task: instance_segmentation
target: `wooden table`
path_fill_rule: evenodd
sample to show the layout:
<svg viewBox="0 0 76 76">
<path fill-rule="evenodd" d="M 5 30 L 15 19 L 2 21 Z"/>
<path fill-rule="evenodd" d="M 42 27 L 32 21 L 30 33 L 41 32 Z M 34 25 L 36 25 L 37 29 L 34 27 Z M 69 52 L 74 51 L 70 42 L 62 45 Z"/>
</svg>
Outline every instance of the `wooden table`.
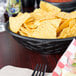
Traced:
<svg viewBox="0 0 76 76">
<path fill-rule="evenodd" d="M 44 55 L 37 53 L 32 52 L 29 50 L 25 48 L 20 44 L 17 42 L 16 43 L 16 39 L 15 41 L 12 36 L 6 32 L 2 32 L 4 33 L 0 33 L 0 68 L 1 68 L 6 65 L 11 65 L 19 67 L 27 68 L 34 69 L 37 63 L 38 64 L 47 64 L 48 65 L 47 72 L 52 72 L 55 67 L 58 60 L 61 56 L 63 54 L 59 54 L 55 55 L 57 54 L 53 55 Z"/>
</svg>

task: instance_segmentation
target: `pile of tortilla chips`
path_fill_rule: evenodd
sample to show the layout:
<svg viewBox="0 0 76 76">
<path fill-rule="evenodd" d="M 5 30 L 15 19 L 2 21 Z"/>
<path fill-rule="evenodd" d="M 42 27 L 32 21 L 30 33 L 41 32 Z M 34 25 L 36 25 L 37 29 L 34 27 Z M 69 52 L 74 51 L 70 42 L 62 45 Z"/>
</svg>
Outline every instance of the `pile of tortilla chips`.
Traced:
<svg viewBox="0 0 76 76">
<path fill-rule="evenodd" d="M 76 36 L 76 11 L 70 12 L 71 13 L 63 12 L 62 13 L 61 9 L 55 6 L 43 1 L 41 1 L 40 4 L 40 8 L 34 10 L 33 12 L 29 13 L 25 12 L 27 13 L 20 13 L 15 17 L 10 17 L 9 21 L 10 25 L 10 30 L 15 33 L 19 34 L 23 36 L 31 37 L 35 38 L 48 39 L 64 38 L 72 37 Z"/>
</svg>

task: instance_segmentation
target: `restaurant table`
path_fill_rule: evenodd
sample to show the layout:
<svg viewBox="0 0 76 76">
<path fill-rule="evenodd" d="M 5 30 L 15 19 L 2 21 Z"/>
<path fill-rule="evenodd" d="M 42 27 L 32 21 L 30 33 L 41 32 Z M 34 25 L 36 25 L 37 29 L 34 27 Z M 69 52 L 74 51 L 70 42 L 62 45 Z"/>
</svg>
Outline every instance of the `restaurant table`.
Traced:
<svg viewBox="0 0 76 76">
<path fill-rule="evenodd" d="M 57 63 L 57 62 L 61 56 L 63 54 L 54 54 L 50 55 L 52 54 L 46 55 L 41 54 L 34 52 L 33 52 L 27 49 L 17 42 L 9 33 L 5 31 L 5 32 L 0 33 L 0 68 L 1 68 L 7 65 L 10 65 L 18 67 L 27 68 L 34 69 L 37 63 L 38 64 L 47 64 L 48 65 L 47 70 L 47 72 L 52 72 L 55 67 Z"/>
</svg>

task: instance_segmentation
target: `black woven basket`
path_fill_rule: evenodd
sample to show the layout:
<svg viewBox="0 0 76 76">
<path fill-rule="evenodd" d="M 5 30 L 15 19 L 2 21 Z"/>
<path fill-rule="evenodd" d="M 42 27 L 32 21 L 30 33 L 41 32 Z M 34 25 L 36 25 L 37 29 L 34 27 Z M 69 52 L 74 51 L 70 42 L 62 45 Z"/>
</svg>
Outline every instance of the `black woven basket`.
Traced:
<svg viewBox="0 0 76 76">
<path fill-rule="evenodd" d="M 40 39 L 27 37 L 21 36 L 12 32 L 13 31 L 10 31 L 9 27 L 9 23 L 6 24 L 6 29 L 14 38 L 15 39 L 26 48 L 30 49 L 30 51 L 38 52 L 44 54 L 52 54 L 63 53 L 66 49 L 72 40 L 72 39 L 76 37 L 62 39 Z"/>
</svg>

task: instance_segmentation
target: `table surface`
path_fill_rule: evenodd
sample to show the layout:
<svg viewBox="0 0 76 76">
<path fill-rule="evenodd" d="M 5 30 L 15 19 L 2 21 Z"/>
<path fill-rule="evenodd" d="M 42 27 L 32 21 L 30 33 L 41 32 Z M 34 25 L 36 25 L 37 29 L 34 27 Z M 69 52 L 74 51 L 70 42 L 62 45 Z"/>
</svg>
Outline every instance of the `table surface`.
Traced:
<svg viewBox="0 0 76 76">
<path fill-rule="evenodd" d="M 7 65 L 12 65 L 18 67 L 27 68 L 34 69 L 37 63 L 38 64 L 47 64 L 48 65 L 47 72 L 52 72 L 55 67 L 57 63 L 57 62 L 61 56 L 62 54 L 47 55 L 43 55 L 38 53 L 32 52 L 29 50 L 25 48 L 15 40 L 14 39 L 8 32 L 3 32 L 1 33 L 0 34 L 0 68 L 1 68 Z"/>
</svg>

